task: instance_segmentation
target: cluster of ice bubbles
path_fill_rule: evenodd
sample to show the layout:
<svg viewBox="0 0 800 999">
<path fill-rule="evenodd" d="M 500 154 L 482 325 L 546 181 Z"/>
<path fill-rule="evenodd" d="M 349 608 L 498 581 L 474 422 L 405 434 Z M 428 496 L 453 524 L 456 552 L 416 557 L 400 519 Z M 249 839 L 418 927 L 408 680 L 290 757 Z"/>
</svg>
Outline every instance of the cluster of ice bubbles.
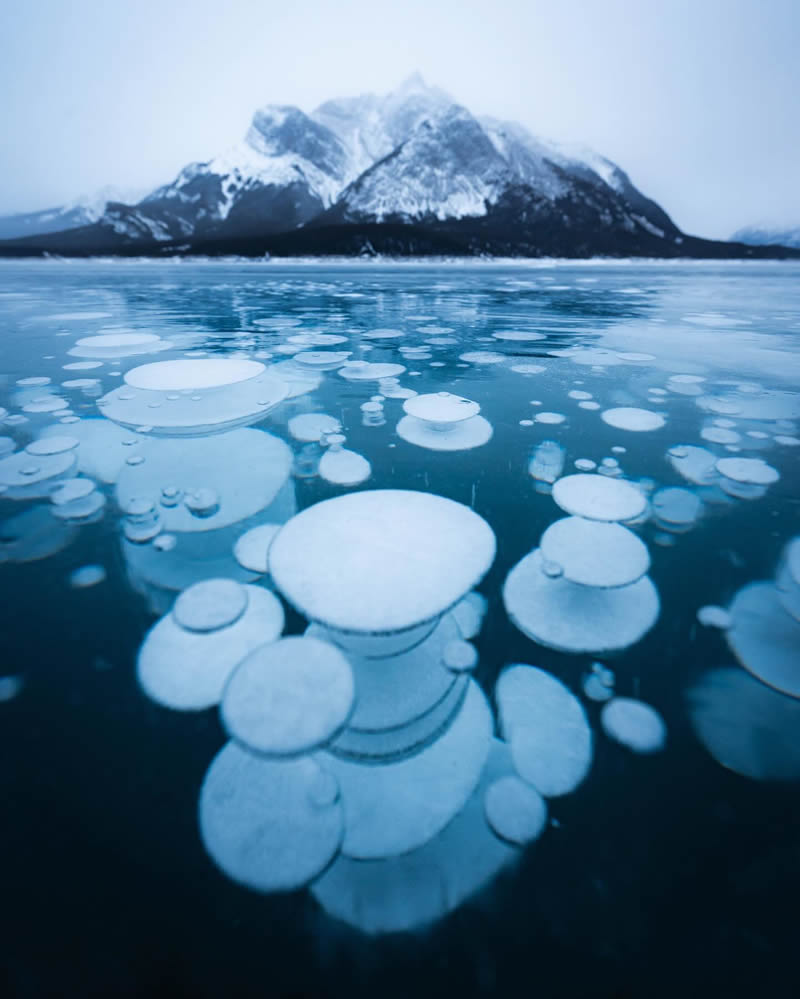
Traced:
<svg viewBox="0 0 800 999">
<path fill-rule="evenodd" d="M 329 914 L 370 934 L 410 930 L 442 918 L 519 859 L 523 848 L 545 833 L 549 799 L 575 791 L 591 769 L 594 735 L 582 704 L 553 674 L 522 663 L 505 668 L 496 685 L 499 738 L 486 694 L 471 676 L 479 661 L 475 645 L 487 604 L 475 590 L 493 563 L 496 545 L 490 525 L 466 506 L 430 493 L 374 489 L 319 502 L 282 524 L 263 525 L 240 537 L 235 554 L 249 569 L 268 574 L 279 594 L 310 623 L 303 635 L 284 636 L 284 614 L 279 598 L 262 586 L 219 577 L 189 585 L 144 638 L 136 667 L 142 689 L 158 703 L 176 710 L 201 710 L 217 705 L 229 740 L 210 764 L 199 796 L 200 835 L 213 862 L 231 879 L 260 892 L 283 892 L 306 886 Z M 613 739 L 638 752 L 653 752 L 664 744 L 663 724 L 651 708 L 625 698 L 611 698 L 600 719 Z"/>
<path fill-rule="evenodd" d="M 782 552 L 774 579 L 746 584 L 736 593 L 728 608 L 710 606 L 702 608 L 697 614 L 702 624 L 720 629 L 740 666 L 724 666 L 704 671 L 688 691 L 689 712 L 698 737 L 717 762 L 739 774 L 761 780 L 795 780 L 800 778 L 800 535 L 789 541 Z"/>
</svg>

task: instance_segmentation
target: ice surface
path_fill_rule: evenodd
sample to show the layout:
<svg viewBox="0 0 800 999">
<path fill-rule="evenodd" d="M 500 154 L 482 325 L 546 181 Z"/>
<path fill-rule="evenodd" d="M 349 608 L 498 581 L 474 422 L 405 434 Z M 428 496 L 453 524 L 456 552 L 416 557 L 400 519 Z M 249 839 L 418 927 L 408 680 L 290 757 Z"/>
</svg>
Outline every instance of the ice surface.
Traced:
<svg viewBox="0 0 800 999">
<path fill-rule="evenodd" d="M 454 604 L 481 579 L 495 558 L 495 536 L 486 522 L 467 507 L 441 496 L 405 490 L 365 491 L 324 501 L 304 510 L 278 533 L 270 550 L 270 565 L 274 582 L 291 603 L 308 618 L 346 631 L 369 632 L 401 631 L 437 617 Z"/>
</svg>

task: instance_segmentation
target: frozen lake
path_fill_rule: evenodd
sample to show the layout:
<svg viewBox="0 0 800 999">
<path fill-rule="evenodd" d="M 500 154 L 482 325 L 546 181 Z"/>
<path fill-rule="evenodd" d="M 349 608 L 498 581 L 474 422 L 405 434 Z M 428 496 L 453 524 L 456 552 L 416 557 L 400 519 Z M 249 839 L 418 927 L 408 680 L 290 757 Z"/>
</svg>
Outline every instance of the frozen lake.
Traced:
<svg viewBox="0 0 800 999">
<path fill-rule="evenodd" d="M 48 261 L 0 263 L 0 571 L 3 653 L 0 665 L 4 883 L 4 984 L 9 995 L 443 995 L 788 995 L 794 962 L 800 852 L 800 265 L 787 263 L 161 263 Z"/>
</svg>

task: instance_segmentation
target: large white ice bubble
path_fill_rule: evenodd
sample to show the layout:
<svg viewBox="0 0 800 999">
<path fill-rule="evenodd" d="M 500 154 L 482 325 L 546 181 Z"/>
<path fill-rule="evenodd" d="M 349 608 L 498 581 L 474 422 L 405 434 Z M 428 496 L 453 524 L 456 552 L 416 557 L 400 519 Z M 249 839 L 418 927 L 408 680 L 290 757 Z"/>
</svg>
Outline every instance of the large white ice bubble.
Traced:
<svg viewBox="0 0 800 999">
<path fill-rule="evenodd" d="M 230 741 L 216 756 L 206 774 L 200 794 L 199 811 L 200 832 L 205 848 L 221 870 L 235 881 L 261 892 L 291 891 L 303 886 L 324 870 L 337 852 L 343 835 L 343 814 L 334 781 L 312 759 L 270 760 L 257 756 Z"/>
<path fill-rule="evenodd" d="M 495 536 L 487 523 L 467 507 L 437 495 L 404 490 L 373 490 L 326 500 L 303 511 L 280 531 L 269 550 L 273 580 L 289 601 L 310 619 L 344 631 L 367 632 L 399 632 L 439 616 L 475 586 L 491 565 L 495 552 Z"/>
<path fill-rule="evenodd" d="M 311 892 L 329 914 L 369 934 L 389 933 L 416 930 L 443 917 L 481 889 L 501 870 L 513 864 L 520 855 L 519 849 L 497 837 L 489 827 L 484 811 L 484 797 L 490 785 L 513 773 L 508 748 L 502 741 L 493 738 L 488 759 L 479 784 L 464 807 L 440 833 L 417 850 L 392 858 L 368 861 L 339 856 L 331 866 L 311 887 Z"/>
<path fill-rule="evenodd" d="M 194 359 L 158 362 L 132 369 L 125 376 L 126 384 L 106 394 L 97 402 L 103 414 L 123 426 L 134 428 L 147 424 L 152 434 L 171 436 L 217 433 L 259 421 L 288 396 L 289 388 L 286 382 L 273 376 L 261 363 L 237 359 Z"/>
<path fill-rule="evenodd" d="M 221 706 L 222 723 L 233 738 L 258 752 L 275 756 L 291 756 L 311 751 L 328 743 L 344 726 L 352 710 L 355 696 L 353 672 L 347 660 L 335 646 L 309 637 L 289 637 L 258 647 L 240 663 L 228 681 Z"/>
<path fill-rule="evenodd" d="M 236 666 L 257 647 L 278 637 L 283 629 L 284 616 L 281 604 L 272 593 L 257 586 L 246 585 L 241 587 L 247 594 L 246 610 L 232 623 L 210 631 L 188 630 L 181 626 L 173 613 L 167 614 L 150 629 L 139 651 L 137 666 L 138 679 L 146 694 L 163 706 L 179 710 L 202 710 L 220 702 L 226 682 Z M 206 584 L 202 582 L 194 585 L 201 587 Z"/>
<path fill-rule="evenodd" d="M 647 575 L 630 585 L 612 588 L 589 587 L 546 574 L 541 552 L 537 549 L 526 556 L 510 571 L 503 588 L 503 597 L 506 609 L 512 621 L 524 634 L 541 644 L 565 652 L 601 652 L 625 648 L 641 639 L 657 620 L 660 607 L 657 591 Z"/>
<path fill-rule="evenodd" d="M 778 598 L 785 609 L 800 622 L 800 536 L 792 539 L 785 547 L 777 570 L 776 579 Z"/>
<path fill-rule="evenodd" d="M 727 478 L 739 483 L 765 486 L 775 483 L 780 477 L 779 472 L 762 459 L 753 458 L 730 457 L 719 459 L 716 463 L 716 470 Z"/>
<path fill-rule="evenodd" d="M 547 804 L 536 789 L 528 783 L 515 776 L 506 776 L 494 782 L 487 790 L 484 800 L 487 821 L 498 836 L 516 845 L 524 845 L 537 839 L 544 830 L 547 820 Z"/>
<path fill-rule="evenodd" d="M 320 477 L 333 484 L 345 486 L 353 486 L 358 485 L 367 480 L 372 474 L 372 469 L 368 460 L 354 451 L 334 445 L 327 449 L 320 459 L 318 469 Z"/>
<path fill-rule="evenodd" d="M 600 416 L 604 422 L 615 428 L 629 431 L 640 432 L 652 431 L 665 426 L 665 420 L 661 415 L 652 411 L 633 407 L 620 407 L 603 411 Z"/>
<path fill-rule="evenodd" d="M 291 417 L 288 422 L 288 429 L 291 436 L 296 440 L 304 442 L 317 442 L 326 434 L 338 433 L 341 429 L 341 424 L 339 420 L 324 413 L 303 413 Z"/>
<path fill-rule="evenodd" d="M 760 680 L 778 690 L 795 697 L 800 697 L 800 622 L 789 613 L 780 601 L 778 588 L 773 583 L 757 582 L 743 587 L 736 595 L 729 609 L 732 623 L 725 636 L 731 649 L 741 664 Z"/>
<path fill-rule="evenodd" d="M 760 682 L 743 669 L 736 667 L 722 667 L 705 671 L 687 692 L 690 719 L 697 736 L 717 762 L 740 775 L 760 780 L 795 780 L 800 778 L 800 700 L 786 696 Z"/>
<path fill-rule="evenodd" d="M 126 509 L 132 500 L 146 497 L 160 504 L 163 487 L 176 487 L 184 496 L 202 489 L 212 489 L 218 498 L 218 508 L 207 516 L 195 516 L 183 501 L 171 506 L 161 505 L 160 513 L 166 530 L 182 532 L 207 532 L 246 519 L 269 505 L 289 478 L 292 465 L 292 451 L 282 440 L 263 431 L 245 428 L 205 438 L 161 439 L 149 441 L 140 449 L 146 460 L 133 465 L 125 464 L 117 481 L 116 496 L 120 508 Z"/>
<path fill-rule="evenodd" d="M 651 565 L 647 546 L 630 530 L 616 523 L 605 523 L 578 517 L 567 517 L 553 523 L 544 532 L 540 541 L 540 548 L 543 558 L 560 566 L 565 579 L 588 586 L 603 587 L 616 587 L 633 583 L 645 575 Z"/>
<path fill-rule="evenodd" d="M 103 334 L 81 338 L 68 352 L 72 356 L 87 358 L 120 358 L 163 351 L 172 348 L 173 344 L 154 334 L 122 332 Z"/>
<path fill-rule="evenodd" d="M 645 754 L 653 753 L 663 749 L 666 741 L 666 727 L 662 718 L 652 707 L 636 699 L 621 697 L 615 697 L 604 706 L 601 715 L 601 723 L 608 736 L 635 752 Z"/>
<path fill-rule="evenodd" d="M 449 728 L 436 740 L 419 753 L 397 762 L 370 766 L 340 759 L 327 752 L 320 752 L 315 759 L 339 781 L 346 828 L 341 850 L 345 855 L 360 859 L 373 859 L 401 854 L 416 849 L 436 836 L 463 807 L 480 780 L 492 739 L 492 715 L 484 694 L 476 683 L 470 679 L 462 706 Z"/>
<path fill-rule="evenodd" d="M 495 692 L 502 735 L 509 741 L 515 767 L 520 776 L 547 797 L 569 794 L 585 779 L 591 765 L 593 752 L 592 732 L 582 706 L 576 697 L 550 673 L 533 666 L 517 664 L 504 669 L 498 680 Z"/>
<path fill-rule="evenodd" d="M 580 473 L 563 477 L 554 483 L 552 495 L 557 505 L 567 513 L 593 520 L 604 521 L 625 521 L 637 518 L 646 510 L 647 502 L 643 494 L 631 484 L 621 480 L 595 474 Z"/>
</svg>

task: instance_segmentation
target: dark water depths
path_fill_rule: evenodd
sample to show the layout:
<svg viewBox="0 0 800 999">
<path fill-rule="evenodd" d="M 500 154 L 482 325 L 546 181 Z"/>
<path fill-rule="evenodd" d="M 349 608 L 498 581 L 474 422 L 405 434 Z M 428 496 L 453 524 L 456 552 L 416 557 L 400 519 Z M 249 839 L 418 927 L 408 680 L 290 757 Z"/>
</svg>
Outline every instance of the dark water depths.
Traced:
<svg viewBox="0 0 800 999">
<path fill-rule="evenodd" d="M 358 489 L 422 490 L 470 506 L 496 533 L 497 556 L 477 589 L 488 601 L 474 677 L 498 715 L 494 683 L 505 665 L 524 662 L 549 671 L 581 700 L 594 736 L 591 771 L 573 792 L 548 799 L 548 828 L 452 912 L 405 933 L 368 933 L 326 912 L 309 887 L 275 895 L 254 892 L 226 877 L 211 860 L 198 833 L 198 797 L 209 763 L 227 739 L 216 709 L 175 712 L 151 700 L 137 681 L 136 660 L 143 638 L 181 586 L 141 567 L 152 543 L 126 542 L 114 482 L 131 474 L 131 452 L 153 465 L 148 430 L 77 448 L 78 466 L 54 478 L 89 476 L 107 503 L 93 514 L 52 521 L 47 485 L 33 498 L 14 485 L 0 494 L 2 645 L 0 700 L 3 889 L 0 994 L 11 996 L 297 996 L 396 995 L 625 996 L 799 995 L 795 956 L 800 888 L 800 704 L 770 673 L 778 655 L 800 685 L 800 645 L 786 652 L 796 620 L 780 607 L 785 636 L 769 616 L 740 663 L 721 629 L 698 623 L 699 607 L 729 607 L 743 586 L 776 577 L 787 544 L 800 533 L 800 268 L 790 265 L 443 266 L 52 263 L 0 267 L 0 400 L 8 453 L 48 434 L 80 436 L 88 420 L 116 427 L 96 406 L 137 365 L 187 357 L 287 361 L 295 350 L 350 350 L 350 360 L 404 364 L 396 384 L 344 379 L 335 369 L 309 375 L 276 368 L 298 391 L 254 425 L 285 442 L 302 459 L 267 513 L 248 506 L 257 472 L 246 449 L 221 478 L 208 460 L 201 486 L 214 487 L 221 512 L 242 501 L 249 514 L 208 557 L 223 574 L 253 582 L 229 554 L 240 531 Z M 501 597 L 505 577 L 563 512 L 528 468 L 534 449 L 546 439 L 559 444 L 567 476 L 581 458 L 638 485 L 651 499 L 670 486 L 698 495 L 703 507 L 683 525 L 651 513 L 632 526 L 649 551 L 661 612 L 642 639 L 612 652 L 565 653 L 533 640 L 512 624 Z M 397 435 L 404 399 L 390 397 L 398 384 L 422 394 L 447 391 L 477 402 L 493 433 L 483 446 L 451 452 L 428 450 Z M 616 694 L 651 704 L 666 724 L 666 743 L 658 753 L 638 754 L 609 737 L 581 684 L 596 660 L 614 671 Z M 370 461 L 371 477 L 351 489 L 314 475 L 321 448 L 294 440 L 287 421 L 309 411 L 339 419 L 349 449 Z M 687 480 L 667 457 L 687 444 L 724 458 L 762 459 L 771 481 L 760 488 L 712 473 L 705 485 Z M 161 353 L 116 353 L 112 343 L 70 354 L 83 337 L 153 333 L 169 342 Z M 621 407 L 661 414 L 664 425 L 638 432 L 609 425 L 600 413 Z M 107 576 L 93 587 L 70 585 L 73 571 L 101 565 Z M 292 344 L 289 338 L 308 331 L 345 336 L 343 344 Z M 361 405 L 384 393 L 382 425 L 366 425 Z M 285 634 L 301 634 L 307 621 L 287 605 Z M 733 692 L 712 672 L 721 666 L 746 679 Z M 199 531 L 191 575 L 203 579 L 203 531 Z M 500 353 L 495 364 L 460 360 L 467 352 Z M 369 339 L 364 332 L 401 329 L 402 338 Z M 508 331 L 545 334 L 530 340 L 496 338 Z M 413 876 L 423 883 L 440 875 L 422 865 Z M 705 683 L 704 712 L 689 691 Z M 559 414 L 562 422 L 536 422 L 537 413 Z M 102 366 L 64 370 L 89 358 Z M 97 381 L 63 389 L 64 380 Z M 410 877 L 408 899 L 422 890 Z"/>
</svg>

